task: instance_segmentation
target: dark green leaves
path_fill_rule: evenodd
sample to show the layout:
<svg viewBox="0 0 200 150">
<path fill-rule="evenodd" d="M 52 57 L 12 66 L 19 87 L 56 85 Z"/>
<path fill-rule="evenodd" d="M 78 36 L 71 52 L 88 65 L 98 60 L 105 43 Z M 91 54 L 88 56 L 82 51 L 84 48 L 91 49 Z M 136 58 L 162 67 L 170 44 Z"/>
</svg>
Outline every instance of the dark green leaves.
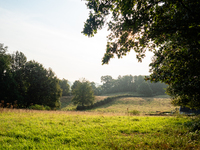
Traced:
<svg viewBox="0 0 200 150">
<path fill-rule="evenodd" d="M 91 85 L 89 81 L 84 80 L 81 82 L 79 81 L 74 89 L 72 95 L 73 93 L 74 98 L 73 96 L 72 102 L 76 105 L 83 106 L 90 105 L 94 103 L 94 92 Z"/>
<path fill-rule="evenodd" d="M 154 51 L 154 60 L 150 65 L 152 73 L 149 79 L 152 81 L 159 81 L 164 82 L 170 85 L 169 93 L 174 99 L 178 105 L 187 105 L 191 107 L 200 107 L 200 101 L 199 103 L 200 96 L 198 92 L 200 90 L 199 86 L 200 75 L 199 68 L 200 64 L 199 60 L 200 42 L 200 2 L 196 0 L 165 0 L 161 1 L 155 0 L 87 0 L 86 4 L 91 11 L 91 13 L 84 29 L 83 33 L 89 36 L 93 36 L 97 31 L 97 30 L 102 28 L 102 25 L 106 24 L 110 33 L 108 36 L 108 41 L 105 54 L 102 60 L 102 64 L 107 64 L 115 55 L 119 58 L 127 54 L 130 50 L 134 50 L 137 54 L 136 58 L 140 61 L 144 58 L 146 50 Z"/>
<path fill-rule="evenodd" d="M 28 107 L 32 104 L 46 105 L 52 108 L 59 107 L 60 105 L 60 99 L 62 92 L 59 85 L 59 81 L 51 69 L 45 69 L 42 65 L 37 62 L 33 61 L 26 61 L 27 59 L 25 55 L 21 52 L 17 52 L 11 55 L 6 53 L 6 46 L 5 49 L 1 43 L 0 46 L 0 99 L 5 101 L 5 103 L 14 103 L 17 99 L 17 106 L 20 108 Z"/>
</svg>

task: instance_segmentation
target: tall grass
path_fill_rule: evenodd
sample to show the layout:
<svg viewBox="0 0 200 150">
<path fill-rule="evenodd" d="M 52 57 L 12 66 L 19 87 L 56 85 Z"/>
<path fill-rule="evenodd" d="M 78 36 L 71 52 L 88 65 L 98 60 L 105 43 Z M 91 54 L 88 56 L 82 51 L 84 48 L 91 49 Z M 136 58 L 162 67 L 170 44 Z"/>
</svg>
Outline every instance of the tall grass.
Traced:
<svg viewBox="0 0 200 150">
<path fill-rule="evenodd" d="M 200 149 L 200 138 L 199 131 L 191 132 L 186 124 L 192 120 L 190 118 L 182 117 L 155 117 L 133 116 L 124 116 L 105 114 L 101 114 L 93 112 L 72 112 L 54 111 L 18 110 L 4 109 L 0 115 L 0 149 L 41 149 L 104 149 L 102 150 L 109 149 Z"/>
</svg>

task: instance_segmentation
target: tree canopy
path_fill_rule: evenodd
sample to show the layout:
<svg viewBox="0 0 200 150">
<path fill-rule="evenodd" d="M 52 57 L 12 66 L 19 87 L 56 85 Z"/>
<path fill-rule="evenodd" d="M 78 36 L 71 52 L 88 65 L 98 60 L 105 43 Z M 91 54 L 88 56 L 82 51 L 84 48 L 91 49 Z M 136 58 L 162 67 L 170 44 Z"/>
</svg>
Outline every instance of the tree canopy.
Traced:
<svg viewBox="0 0 200 150">
<path fill-rule="evenodd" d="M 133 92 L 138 93 L 147 96 L 147 95 L 150 96 L 161 95 L 165 94 L 165 89 L 167 86 L 166 84 L 158 82 L 156 83 L 152 83 L 149 81 L 145 81 L 145 76 L 140 76 L 142 75 L 136 76 L 129 75 L 121 76 L 120 76 L 116 79 L 111 78 L 113 77 L 106 75 L 108 76 L 102 76 L 101 78 L 101 82 L 104 84 L 98 87 L 99 89 L 100 87 L 100 92 L 98 93 L 105 94 L 112 93 L 125 92 L 130 93 L 128 92 L 135 93 Z M 139 86 L 144 82 L 146 83 L 143 85 L 147 85 L 150 90 L 144 90 L 144 92 L 141 92 L 138 90 Z M 149 91 L 151 91 L 151 94 L 148 94 Z"/>
<path fill-rule="evenodd" d="M 72 86 L 71 87 L 71 93 L 75 92 L 74 91 L 77 87 L 80 82 L 81 81 L 78 80 L 74 81 Z"/>
<path fill-rule="evenodd" d="M 63 78 L 63 79 L 59 81 L 59 84 L 62 90 L 62 96 L 69 96 L 70 94 L 70 85 L 68 84 L 68 80 L 67 80 Z"/>
<path fill-rule="evenodd" d="M 26 63 L 25 68 L 25 82 L 27 83 L 26 87 L 27 87 L 26 95 L 27 93 L 26 102 L 28 107 L 31 103 L 35 104 L 46 105 L 51 107 L 52 108 L 61 106 L 60 105 L 60 98 L 62 94 L 62 91 L 59 85 L 59 79 L 56 77 L 54 72 L 49 68 L 48 70 L 43 67 L 43 65 L 37 62 L 33 61 L 30 61 Z"/>
<path fill-rule="evenodd" d="M 48 70 L 43 67 L 43 65 L 35 61 L 28 61 L 25 55 L 21 52 L 17 51 L 12 54 L 6 53 L 8 47 L 4 47 L 3 44 L 0 44 L 0 99 L 7 103 L 17 104 L 19 108 L 29 107 L 30 105 L 35 104 L 43 105 L 48 106 L 52 108 L 59 107 L 60 105 L 60 98 L 62 93 L 61 89 L 59 85 L 59 79 L 56 77 L 54 72 L 49 68 Z"/>
<path fill-rule="evenodd" d="M 76 86 L 73 90 L 73 93 L 72 93 L 74 97 L 73 97 L 72 101 L 75 105 L 82 106 L 90 105 L 94 103 L 94 92 L 91 85 L 89 81 L 84 80 L 82 81 L 76 82 Z"/>
<path fill-rule="evenodd" d="M 0 67 L 1 65 L 0 70 L 0 76 L 1 80 L 2 78 L 9 69 L 10 64 L 10 60 L 11 60 L 9 55 L 6 54 L 7 48 L 8 47 L 4 47 L 4 45 L 0 43 Z"/>
<path fill-rule="evenodd" d="M 200 2 L 195 0 L 176 0 L 178 1 L 170 0 L 86 0 L 86 4 L 90 12 L 89 17 L 86 21 L 84 26 L 83 33 L 90 37 L 97 33 L 97 29 L 102 29 L 106 24 L 109 31 L 108 40 L 106 48 L 106 52 L 102 60 L 102 64 L 107 64 L 111 58 L 115 55 L 120 58 L 132 50 L 136 51 L 138 60 L 141 61 L 145 56 L 146 49 L 147 50 L 153 51 L 154 55 L 153 61 L 150 65 L 152 74 L 148 79 L 155 82 L 160 81 L 169 84 L 168 93 L 172 96 L 174 104 L 179 105 L 188 106 L 194 108 L 200 108 L 200 93 L 199 95 L 200 87 L 200 48 Z"/>
</svg>

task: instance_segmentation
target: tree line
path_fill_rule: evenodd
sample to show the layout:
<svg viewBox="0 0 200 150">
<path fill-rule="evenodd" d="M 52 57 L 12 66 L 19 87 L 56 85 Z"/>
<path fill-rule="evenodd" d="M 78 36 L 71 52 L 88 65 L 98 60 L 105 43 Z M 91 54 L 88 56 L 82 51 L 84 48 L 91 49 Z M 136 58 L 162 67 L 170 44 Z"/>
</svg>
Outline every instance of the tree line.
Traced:
<svg viewBox="0 0 200 150">
<path fill-rule="evenodd" d="M 33 60 L 27 61 L 27 57 L 21 52 L 17 51 L 12 54 L 7 53 L 7 48 L 9 47 L 4 47 L 4 45 L 0 43 L 0 95 L 1 105 L 5 105 L 3 107 L 10 105 L 14 105 L 19 108 L 26 108 L 31 106 L 35 104 L 47 106 L 51 108 L 51 109 L 60 107 L 60 97 L 63 95 L 69 95 L 69 90 L 70 88 L 65 79 L 59 80 L 54 73 L 51 68 L 47 69 L 44 68 L 43 65 Z"/>
<path fill-rule="evenodd" d="M 92 104 L 94 100 L 94 95 L 100 95 L 112 93 L 127 92 L 136 92 L 142 96 L 152 96 L 156 95 L 165 94 L 165 88 L 168 86 L 160 82 L 156 83 L 152 83 L 144 80 L 144 76 L 131 76 L 133 75 L 120 76 L 116 79 L 114 79 L 110 76 L 102 76 L 101 79 L 102 85 L 96 86 L 96 82 L 90 82 L 85 80 L 76 80 L 70 88 L 68 80 L 64 79 L 61 80 L 57 78 L 55 74 L 50 67 L 49 69 L 44 69 L 43 65 L 33 60 L 28 61 L 25 55 L 21 52 L 17 51 L 12 54 L 7 53 L 7 48 L 0 44 L 0 96 L 1 104 L 5 106 L 5 104 L 10 105 L 16 106 L 16 104 L 18 108 L 26 108 L 36 104 L 50 107 L 51 109 L 60 107 L 60 96 L 67 96 L 72 95 L 74 96 L 73 100 L 74 104 L 82 105 Z"/>
<path fill-rule="evenodd" d="M 112 76 L 106 75 L 108 76 L 103 76 L 101 77 L 101 81 L 103 84 L 97 87 L 96 87 L 94 82 L 91 82 L 91 85 L 95 95 L 100 95 L 113 93 L 128 92 L 136 93 L 136 92 L 142 96 L 152 96 L 161 95 L 165 94 L 165 88 L 167 88 L 167 85 L 163 83 L 159 82 L 155 83 L 151 83 L 150 81 L 145 81 L 145 76 L 140 75 L 138 76 L 127 75 L 123 76 L 118 76 L 118 78 L 117 79 L 113 79 Z M 73 85 L 72 88 L 73 90 Z"/>
</svg>

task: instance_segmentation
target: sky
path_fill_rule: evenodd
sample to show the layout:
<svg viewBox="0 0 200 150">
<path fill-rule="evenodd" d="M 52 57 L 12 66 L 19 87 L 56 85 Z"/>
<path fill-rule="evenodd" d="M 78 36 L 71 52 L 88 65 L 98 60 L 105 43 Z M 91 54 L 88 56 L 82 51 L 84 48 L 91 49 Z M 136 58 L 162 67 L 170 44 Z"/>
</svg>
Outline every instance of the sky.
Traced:
<svg viewBox="0 0 200 150">
<path fill-rule="evenodd" d="M 86 6 L 84 1 L 80 0 L 0 0 L 0 43 L 4 43 L 4 46 L 8 46 L 8 52 L 13 53 L 19 51 L 24 53 L 28 60 L 34 60 L 42 64 L 46 69 L 51 68 L 55 73 L 57 77 L 61 79 L 65 78 L 71 82 L 84 78 L 92 82 L 101 83 L 101 76 L 111 75 L 115 80 L 120 74 L 121 76 L 128 75 L 149 75 L 149 64 L 151 61 L 152 53 L 147 51 L 145 59 L 140 64 L 136 58 L 136 54 L 133 50 L 126 56 L 121 59 L 115 58 L 110 60 L 109 65 L 102 65 L 101 61 L 105 51 L 108 32 L 106 27 L 99 31 L 94 37 L 90 38 L 82 34 L 84 23 L 88 17 L 89 11 Z"/>
</svg>

